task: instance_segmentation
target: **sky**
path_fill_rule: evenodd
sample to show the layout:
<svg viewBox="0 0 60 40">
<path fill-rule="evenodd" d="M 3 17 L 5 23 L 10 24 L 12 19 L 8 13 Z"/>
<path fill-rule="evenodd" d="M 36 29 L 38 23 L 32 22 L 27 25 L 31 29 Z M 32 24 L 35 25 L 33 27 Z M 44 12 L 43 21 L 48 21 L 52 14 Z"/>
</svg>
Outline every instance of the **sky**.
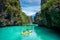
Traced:
<svg viewBox="0 0 60 40">
<path fill-rule="evenodd" d="M 23 12 L 25 12 L 26 15 L 30 16 L 34 15 L 33 16 L 37 13 L 36 12 L 40 11 L 40 5 L 41 1 L 39 0 L 20 0 L 21 7 Z"/>
</svg>

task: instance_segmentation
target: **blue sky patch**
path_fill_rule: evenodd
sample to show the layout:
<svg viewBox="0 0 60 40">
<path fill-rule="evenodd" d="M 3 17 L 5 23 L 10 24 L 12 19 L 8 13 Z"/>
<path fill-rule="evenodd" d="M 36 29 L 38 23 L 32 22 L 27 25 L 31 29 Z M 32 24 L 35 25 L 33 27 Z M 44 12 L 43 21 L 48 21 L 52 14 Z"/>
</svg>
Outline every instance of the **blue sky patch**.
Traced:
<svg viewBox="0 0 60 40">
<path fill-rule="evenodd" d="M 26 13 L 26 15 L 31 16 L 36 14 L 36 12 L 40 11 L 40 8 L 41 0 L 20 0 L 22 11 Z"/>
</svg>

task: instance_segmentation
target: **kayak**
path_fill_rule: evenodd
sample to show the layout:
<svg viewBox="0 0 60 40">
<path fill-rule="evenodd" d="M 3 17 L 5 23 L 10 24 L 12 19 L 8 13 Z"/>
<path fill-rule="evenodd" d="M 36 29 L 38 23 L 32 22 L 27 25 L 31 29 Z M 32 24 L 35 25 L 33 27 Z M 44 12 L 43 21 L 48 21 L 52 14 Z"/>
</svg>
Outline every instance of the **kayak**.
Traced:
<svg viewBox="0 0 60 40">
<path fill-rule="evenodd" d="M 28 31 L 21 32 L 21 34 L 28 34 L 32 32 L 32 30 L 28 30 Z"/>
</svg>

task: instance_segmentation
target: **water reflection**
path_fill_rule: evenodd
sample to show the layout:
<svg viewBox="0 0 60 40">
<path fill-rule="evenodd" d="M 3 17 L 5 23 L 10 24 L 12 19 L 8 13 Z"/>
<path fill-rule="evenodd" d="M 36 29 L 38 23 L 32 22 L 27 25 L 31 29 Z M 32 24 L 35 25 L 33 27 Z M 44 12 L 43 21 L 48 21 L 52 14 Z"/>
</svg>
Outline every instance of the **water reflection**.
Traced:
<svg viewBox="0 0 60 40">
<path fill-rule="evenodd" d="M 32 26 L 33 27 L 29 26 L 25 28 L 31 30 L 32 30 L 32 32 L 28 34 L 24 35 L 21 34 L 22 30 L 23 32 L 24 30 L 23 31 L 24 27 L 19 27 L 21 26 L 17 27 L 19 26 L 16 26 L 12 27 L 0 28 L 0 40 L 59 40 L 60 39 L 58 35 L 55 33 L 53 33 L 55 32 L 51 30 L 46 28 L 40 27 L 40 28 Z"/>
<path fill-rule="evenodd" d="M 48 29 L 44 27 L 38 27 L 40 28 L 36 27 L 35 30 L 37 37 L 39 37 L 43 40 L 59 40 L 60 39 L 58 34 L 54 31 L 50 29 Z"/>
<path fill-rule="evenodd" d="M 22 40 L 43 40 L 41 38 L 36 35 L 35 31 L 34 31 L 31 33 L 26 35 L 22 35 Z"/>
</svg>

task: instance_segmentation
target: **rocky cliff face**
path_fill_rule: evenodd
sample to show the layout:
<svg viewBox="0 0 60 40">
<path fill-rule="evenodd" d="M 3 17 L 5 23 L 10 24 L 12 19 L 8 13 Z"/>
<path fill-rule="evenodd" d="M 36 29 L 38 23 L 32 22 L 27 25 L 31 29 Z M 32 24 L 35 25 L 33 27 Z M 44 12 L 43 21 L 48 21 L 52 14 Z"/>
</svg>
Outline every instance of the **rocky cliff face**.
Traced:
<svg viewBox="0 0 60 40">
<path fill-rule="evenodd" d="M 1 26 L 14 25 L 18 25 L 22 24 L 23 21 L 21 21 L 26 19 L 24 19 L 25 17 L 22 16 L 26 16 L 23 12 L 22 13 L 21 6 L 19 0 L 0 0 L 0 26 Z M 23 17 L 23 19 L 21 18 Z M 24 14 L 25 15 L 23 15 L 23 14 Z"/>
<path fill-rule="evenodd" d="M 45 24 L 43 25 L 46 25 L 48 27 L 54 27 L 52 26 L 57 27 L 59 28 L 60 26 L 60 20 L 59 22 L 60 18 L 60 15 L 59 17 L 60 14 L 59 15 L 60 12 L 60 0 L 46 0 L 46 3 L 45 0 L 44 1 L 42 0 L 41 11 L 41 13 L 36 14 L 35 20 L 39 21 L 37 20 L 41 21 L 41 22 Z M 41 19 L 43 20 L 38 20 L 40 19 Z M 35 21 L 35 22 L 36 22 L 37 21 Z"/>
</svg>

